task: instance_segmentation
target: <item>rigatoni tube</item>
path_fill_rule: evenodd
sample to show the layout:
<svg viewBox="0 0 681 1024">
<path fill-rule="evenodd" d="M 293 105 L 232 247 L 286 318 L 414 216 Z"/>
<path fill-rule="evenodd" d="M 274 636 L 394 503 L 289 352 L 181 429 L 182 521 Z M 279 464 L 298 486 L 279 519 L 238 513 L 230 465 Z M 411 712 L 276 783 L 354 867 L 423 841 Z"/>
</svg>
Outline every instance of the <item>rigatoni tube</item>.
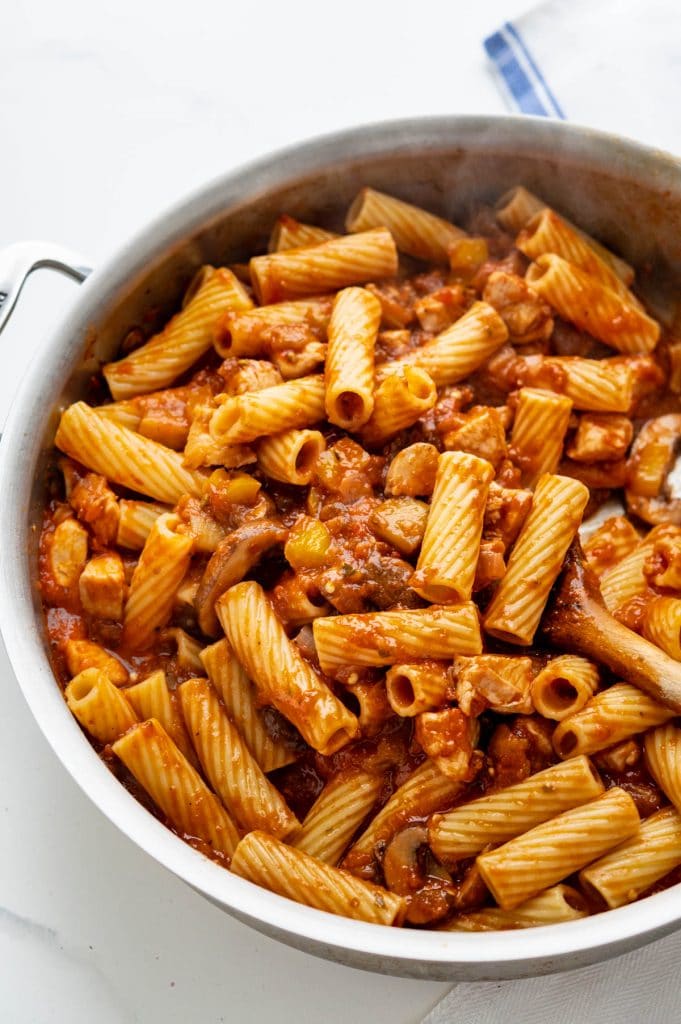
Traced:
<svg viewBox="0 0 681 1024">
<path fill-rule="evenodd" d="M 477 610 L 472 601 L 444 607 L 433 606 L 422 609 L 341 615 L 316 619 L 313 625 L 314 639 L 322 670 L 333 674 L 339 667 L 349 665 L 382 666 L 428 657 L 446 659 L 458 654 L 479 654 L 482 648 Z"/>
<path fill-rule="evenodd" d="M 203 649 L 200 656 L 208 676 L 220 697 L 231 719 L 239 730 L 256 760 L 264 772 L 269 772 L 295 761 L 297 756 L 295 750 L 278 736 L 274 736 L 269 732 L 262 709 L 259 705 L 257 691 L 233 652 L 227 640 L 223 639 Z"/>
<path fill-rule="evenodd" d="M 230 816 L 158 722 L 152 719 L 135 726 L 113 745 L 113 750 L 181 835 L 199 838 L 218 853 L 229 859 L 237 846 L 239 835 Z"/>
<path fill-rule="evenodd" d="M 420 259 L 447 264 L 449 245 L 465 236 L 465 232 L 446 220 L 416 206 L 366 186 L 359 193 L 349 208 L 346 218 L 347 231 L 358 232 L 384 226 L 390 231 L 399 250 Z"/>
<path fill-rule="evenodd" d="M 271 703 L 297 727 L 310 746 L 326 755 L 334 753 L 357 735 L 359 726 L 356 718 L 337 698 L 290 641 L 262 587 L 254 582 L 244 582 L 230 588 L 216 603 L 217 613 L 232 648 L 264 700 Z"/>
<path fill-rule="evenodd" d="M 598 282 L 578 267 L 553 254 L 543 254 L 526 271 L 526 281 L 566 319 L 599 340 L 623 353 L 650 353 L 656 346 L 660 333 L 660 325 L 639 308 L 626 302 L 618 295 Z"/>
<path fill-rule="evenodd" d="M 66 687 L 65 694 L 67 705 L 84 729 L 102 743 L 112 743 L 138 720 L 123 691 L 114 685 L 103 670 L 94 667 L 82 670 Z"/>
<path fill-rule="evenodd" d="M 479 368 L 508 339 L 508 331 L 502 319 L 492 306 L 484 302 L 475 302 L 466 313 L 445 330 L 403 359 L 383 364 L 377 368 L 377 376 L 381 381 L 401 365 L 408 364 L 418 366 L 426 371 L 438 387 L 458 383 Z"/>
<path fill-rule="evenodd" d="M 404 899 L 380 887 L 356 878 L 262 832 L 254 831 L 243 838 L 235 852 L 231 866 L 233 873 L 280 895 L 320 910 L 358 920 L 387 925 L 402 923 L 406 908 Z"/>
<path fill-rule="evenodd" d="M 592 697 L 579 711 L 560 722 L 553 735 L 553 744 L 557 753 L 564 758 L 580 754 L 588 754 L 605 749 L 648 729 L 662 724 L 674 717 L 675 711 L 656 701 L 635 686 L 627 683 L 618 683 Z"/>
<path fill-rule="evenodd" d="M 554 473 L 558 467 L 562 454 L 564 440 L 572 408 L 572 402 L 567 396 L 536 388 L 525 387 L 520 389 L 512 430 L 510 456 L 521 471 L 523 486 L 533 487 L 543 473 Z"/>
<path fill-rule="evenodd" d="M 159 504 L 134 500 L 120 499 L 119 503 L 119 517 L 116 541 L 117 545 L 133 550 L 141 550 L 156 519 L 165 512 L 169 512 L 170 508 Z"/>
<path fill-rule="evenodd" d="M 448 663 L 428 659 L 408 664 L 398 664 L 391 667 L 386 676 L 386 688 L 388 700 L 393 711 L 403 717 L 414 717 L 422 712 L 443 706 L 447 702 L 452 683 Z"/>
<path fill-rule="evenodd" d="M 580 710 L 597 690 L 599 682 L 599 671 L 596 665 L 587 659 L 576 655 L 563 655 L 549 660 L 545 666 L 535 677 L 531 685 L 532 702 L 536 710 L 546 718 L 559 721 Z"/>
<path fill-rule="evenodd" d="M 437 390 L 431 377 L 426 371 L 416 366 L 404 365 L 383 379 L 374 393 L 372 415 L 361 431 L 362 440 L 369 445 L 380 444 L 412 425 L 434 406 L 437 400 Z"/>
<path fill-rule="evenodd" d="M 648 768 L 655 781 L 667 797 L 681 813 L 681 729 L 670 722 L 650 731 L 646 735 L 644 741 L 645 760 Z"/>
<path fill-rule="evenodd" d="M 200 473 L 184 468 L 181 454 L 101 416 L 82 401 L 69 406 L 62 415 L 55 439 L 55 445 L 74 459 L 117 484 L 171 505 L 176 504 L 183 495 L 188 493 L 199 498 L 205 486 L 205 479 Z"/>
<path fill-rule="evenodd" d="M 681 599 L 668 596 L 661 596 L 653 599 L 645 608 L 643 623 L 643 630 L 645 637 L 663 650 L 673 658 L 681 661 Z"/>
<path fill-rule="evenodd" d="M 206 777 L 215 791 L 241 828 L 245 830 L 261 829 L 278 838 L 285 838 L 299 829 L 300 824 L 277 789 L 267 779 L 238 730 L 228 717 L 215 691 L 206 679 L 195 678 L 182 683 L 178 691 L 185 721 Z"/>
<path fill-rule="evenodd" d="M 334 233 L 317 226 L 301 222 L 290 216 L 283 214 L 278 217 L 271 232 L 268 248 L 269 252 L 283 251 L 287 249 L 309 247 L 331 239 L 338 236 Z"/>
<path fill-rule="evenodd" d="M 150 643 L 156 630 L 167 623 L 170 617 L 176 592 L 188 569 L 193 547 L 193 539 L 177 532 L 179 517 L 171 513 L 160 516 L 154 523 L 148 536 L 133 574 L 123 616 L 123 642 L 133 648 L 138 649 Z"/>
<path fill-rule="evenodd" d="M 328 345 L 325 368 L 325 409 L 330 422 L 346 430 L 356 431 L 368 421 L 374 408 L 374 350 L 381 317 L 381 306 L 376 296 L 366 289 L 351 286 L 337 293 L 328 327 Z"/>
<path fill-rule="evenodd" d="M 326 330 L 330 317 L 334 298 L 332 294 L 256 307 L 244 313 L 230 314 L 223 318 L 215 333 L 214 345 L 221 356 L 254 356 L 264 354 L 268 349 L 271 329 L 295 325 L 308 329 L 312 337 L 321 337 Z"/>
<path fill-rule="evenodd" d="M 597 892 L 611 909 L 634 901 L 651 886 L 681 864 L 681 818 L 676 808 L 666 807 L 643 821 L 637 834 L 580 872 L 580 881 L 585 889 Z"/>
<path fill-rule="evenodd" d="M 637 833 L 641 824 L 632 796 L 616 786 L 595 800 L 564 812 L 497 848 L 478 856 L 476 863 L 484 881 L 502 909 L 512 909 L 539 892 L 574 873 Z"/>
<path fill-rule="evenodd" d="M 199 359 L 212 345 L 214 327 L 226 311 L 243 311 L 253 308 L 253 303 L 246 289 L 228 268 L 203 267 L 199 272 L 182 310 L 169 321 L 161 332 L 153 337 L 144 345 L 118 361 L 107 364 L 102 370 L 114 399 L 123 399 L 167 387 Z"/>
<path fill-rule="evenodd" d="M 644 574 L 644 566 L 657 540 L 669 527 L 665 526 L 653 528 L 632 550 L 613 566 L 605 571 L 600 578 L 600 590 L 604 601 L 611 614 L 615 614 L 634 598 L 646 594 L 649 584 Z"/>
<path fill-rule="evenodd" d="M 548 889 L 511 910 L 504 910 L 498 907 L 488 907 L 481 910 L 458 915 L 441 927 L 442 931 L 464 931 L 469 932 L 492 931 L 537 927 L 583 918 L 589 914 L 587 902 L 579 891 L 570 886 L 559 884 Z"/>
<path fill-rule="evenodd" d="M 324 384 L 322 375 L 312 375 L 237 396 L 224 396 L 212 416 L 210 422 L 210 433 L 214 440 L 220 445 L 234 445 L 254 440 L 259 437 L 312 426 L 324 418 Z"/>
<path fill-rule="evenodd" d="M 455 862 L 477 853 L 489 844 L 503 843 L 564 811 L 588 802 L 603 792 L 604 786 L 597 773 L 586 757 L 581 756 L 543 770 L 518 783 L 471 802 L 463 804 L 444 814 L 433 815 L 429 823 L 429 841 L 434 854 L 443 861 Z"/>
<path fill-rule="evenodd" d="M 576 229 L 554 211 L 547 207 L 531 218 L 517 238 L 516 245 L 529 259 L 534 260 L 546 253 L 552 253 L 577 266 L 594 280 L 615 292 L 626 302 L 639 306 L 638 302 L 622 280 L 614 270 L 595 250 Z"/>
<path fill-rule="evenodd" d="M 164 670 L 160 669 L 153 672 L 140 682 L 125 689 L 125 695 L 141 722 L 153 718 L 157 720 L 182 752 L 194 766 L 198 768 L 198 762 L 187 733 L 178 703 L 177 692 L 169 690 Z"/>
<path fill-rule="evenodd" d="M 423 599 L 439 603 L 466 601 L 471 597 L 480 547 L 487 496 L 494 473 L 492 465 L 486 460 L 465 452 L 443 452 L 439 458 L 436 480 L 425 531 L 416 570 L 410 584 Z"/>
<path fill-rule="evenodd" d="M 341 236 L 311 247 L 284 251 L 252 258 L 249 265 L 253 286 L 259 301 L 263 305 L 363 283 L 395 275 L 398 267 L 397 251 L 392 235 L 385 227 L 378 228 L 358 234 Z"/>
<path fill-rule="evenodd" d="M 337 776 L 327 783 L 305 818 L 301 829 L 291 841 L 293 846 L 333 866 L 337 865 L 354 834 L 375 804 L 383 784 L 382 776 L 360 771 L 355 771 Z"/>
<path fill-rule="evenodd" d="M 522 186 L 516 186 L 502 195 L 495 205 L 495 209 L 498 221 L 507 231 L 517 234 L 538 214 L 549 207 L 544 201 Z M 563 218 L 568 225 L 577 232 L 608 266 L 612 268 L 626 285 L 631 285 L 634 279 L 634 270 L 626 261 L 613 253 L 599 242 L 565 218 Z"/>
<path fill-rule="evenodd" d="M 375 852 L 377 844 L 386 842 L 416 817 L 420 818 L 444 807 L 451 806 L 463 789 L 466 783 L 446 777 L 431 761 L 426 761 L 414 771 L 392 795 L 344 857 L 343 866 L 352 872 L 363 877 L 373 877 L 375 866 Z"/>
<path fill-rule="evenodd" d="M 527 645 L 531 644 L 551 589 L 560 572 L 565 555 L 576 533 L 589 497 L 589 490 L 579 481 L 558 475 L 544 474 L 537 483 L 530 511 L 511 553 L 506 572 L 484 614 L 484 628 L 489 634 L 512 643 Z"/>
<path fill-rule="evenodd" d="M 590 359 L 577 356 L 554 356 L 545 358 L 544 367 L 558 369 L 564 377 L 563 391 L 572 400 L 574 409 L 582 411 L 597 412 L 629 413 L 637 395 L 639 381 L 645 374 L 645 364 L 649 364 L 649 356 L 619 356 L 601 359 Z"/>
<path fill-rule="evenodd" d="M 263 473 L 272 479 L 299 486 L 305 486 L 311 481 L 319 455 L 325 450 L 326 443 L 323 435 L 320 431 L 292 429 L 262 439 L 257 446 L 257 456 L 258 464 Z"/>
</svg>

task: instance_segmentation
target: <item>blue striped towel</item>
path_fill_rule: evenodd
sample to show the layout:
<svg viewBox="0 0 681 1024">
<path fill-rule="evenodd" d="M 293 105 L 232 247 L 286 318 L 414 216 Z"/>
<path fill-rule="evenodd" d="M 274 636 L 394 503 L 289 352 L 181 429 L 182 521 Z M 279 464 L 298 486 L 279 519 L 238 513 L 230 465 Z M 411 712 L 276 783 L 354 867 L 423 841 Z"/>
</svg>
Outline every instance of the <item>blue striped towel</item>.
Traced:
<svg viewBox="0 0 681 1024">
<path fill-rule="evenodd" d="M 681 112 L 678 105 L 681 88 L 681 5 L 678 0 L 549 0 L 511 22 L 506 23 L 483 42 L 509 107 L 516 112 L 571 120 L 629 136 L 676 153 L 681 153 Z"/>
</svg>

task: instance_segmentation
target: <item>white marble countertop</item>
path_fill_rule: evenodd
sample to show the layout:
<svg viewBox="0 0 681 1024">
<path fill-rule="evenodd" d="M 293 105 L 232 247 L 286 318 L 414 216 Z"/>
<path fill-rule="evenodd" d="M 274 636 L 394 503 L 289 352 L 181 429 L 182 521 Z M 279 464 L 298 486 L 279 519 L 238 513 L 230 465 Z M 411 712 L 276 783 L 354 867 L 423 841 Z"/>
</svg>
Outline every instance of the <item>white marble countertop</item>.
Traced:
<svg viewBox="0 0 681 1024">
<path fill-rule="evenodd" d="M 247 159 L 306 136 L 363 121 L 414 114 L 504 111 L 486 64 L 480 40 L 500 22 L 527 7 L 530 0 L 481 0 L 466 6 L 448 2 L 384 5 L 347 0 L 337 21 L 325 4 L 296 1 L 237 5 L 209 0 L 196 7 L 117 0 L 114 5 L 96 5 L 80 0 L 5 5 L 0 34 L 0 245 L 27 238 L 44 238 L 73 246 L 96 265 L 145 221 L 195 185 Z M 214 908 L 138 850 L 92 806 L 58 763 L 25 707 L 3 649 L 0 653 L 0 822 L 0 1018 L 8 1024 L 174 1022 L 262 1021 L 275 1014 L 278 1022 L 417 1022 L 447 988 L 443 985 L 384 978 L 328 964 L 268 940 Z M 4 418 L 19 378 L 37 345 L 75 295 L 74 284 L 44 273 L 33 276 L 1 342 L 0 421 Z"/>
</svg>

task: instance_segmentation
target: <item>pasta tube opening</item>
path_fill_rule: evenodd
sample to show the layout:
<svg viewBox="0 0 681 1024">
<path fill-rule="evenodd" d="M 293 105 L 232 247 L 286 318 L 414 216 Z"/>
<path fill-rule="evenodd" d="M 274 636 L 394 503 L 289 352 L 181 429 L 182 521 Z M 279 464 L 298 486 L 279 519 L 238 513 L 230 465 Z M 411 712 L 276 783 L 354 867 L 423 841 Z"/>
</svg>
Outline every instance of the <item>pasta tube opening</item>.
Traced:
<svg viewBox="0 0 681 1024">
<path fill-rule="evenodd" d="M 297 452 L 294 463 L 296 472 L 302 476 L 307 476 L 311 473 L 317 458 L 321 452 L 323 447 L 318 438 L 307 437 L 303 442 Z"/>
<path fill-rule="evenodd" d="M 353 424 L 361 420 L 366 420 L 371 413 L 367 411 L 369 406 L 365 396 L 349 390 L 345 390 L 336 395 L 333 401 L 333 413 L 336 422 L 343 424 Z"/>
<path fill-rule="evenodd" d="M 543 701 L 548 711 L 557 712 L 562 712 L 573 705 L 578 696 L 578 692 L 575 686 L 567 678 L 558 676 L 552 679 L 543 691 Z"/>
<path fill-rule="evenodd" d="M 407 674 L 398 671 L 392 677 L 389 684 L 389 697 L 392 707 L 396 706 L 405 709 L 410 708 L 415 702 L 415 694 L 413 685 Z"/>
</svg>

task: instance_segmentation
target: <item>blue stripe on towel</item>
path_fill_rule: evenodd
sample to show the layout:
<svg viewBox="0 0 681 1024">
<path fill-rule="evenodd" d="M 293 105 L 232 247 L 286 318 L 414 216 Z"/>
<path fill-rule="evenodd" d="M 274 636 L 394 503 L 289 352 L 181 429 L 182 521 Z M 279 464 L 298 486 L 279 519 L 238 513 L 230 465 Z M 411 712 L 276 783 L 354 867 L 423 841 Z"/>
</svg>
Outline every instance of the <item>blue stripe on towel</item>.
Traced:
<svg viewBox="0 0 681 1024">
<path fill-rule="evenodd" d="M 549 116 L 550 112 L 546 109 L 528 76 L 520 64 L 508 40 L 502 32 L 498 31 L 484 41 L 484 45 L 488 55 L 500 74 L 513 100 L 520 111 L 524 113 L 545 116 Z"/>
<path fill-rule="evenodd" d="M 534 75 L 541 85 L 553 109 L 552 113 L 558 118 L 565 119 L 565 115 L 536 62 L 517 28 L 512 23 L 507 22 L 504 27 L 506 31 L 516 43 L 525 57 Z"/>
</svg>

